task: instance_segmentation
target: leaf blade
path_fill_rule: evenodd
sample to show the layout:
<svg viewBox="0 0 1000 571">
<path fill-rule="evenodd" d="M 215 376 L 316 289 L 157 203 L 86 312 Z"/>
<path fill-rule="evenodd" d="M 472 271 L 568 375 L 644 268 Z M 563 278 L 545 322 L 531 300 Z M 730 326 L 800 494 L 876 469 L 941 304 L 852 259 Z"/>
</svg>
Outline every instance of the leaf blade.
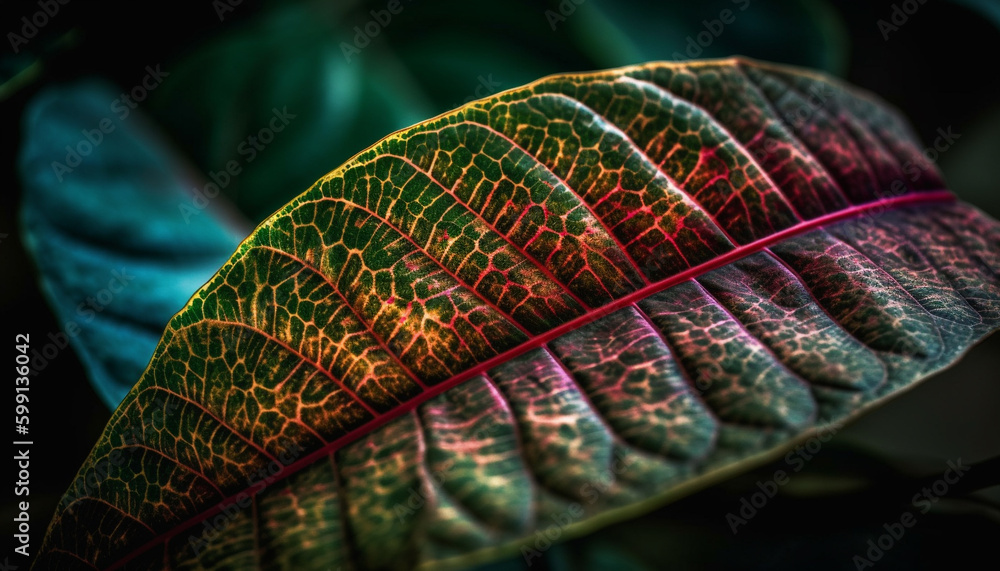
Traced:
<svg viewBox="0 0 1000 571">
<path fill-rule="evenodd" d="M 358 567 L 432 565 L 532 544 L 524 535 L 562 521 L 558 533 L 575 533 L 706 483 L 907 386 L 953 360 L 998 325 L 998 223 L 955 201 L 929 163 L 917 178 L 904 177 L 906 161 L 920 161 L 916 143 L 895 115 L 827 81 L 828 105 L 810 113 L 844 152 L 837 156 L 802 125 L 796 138 L 778 128 L 762 102 L 748 117 L 726 93 L 752 98 L 751 73 L 816 88 L 811 74 L 737 60 L 694 65 L 656 64 L 586 76 L 557 76 L 496 96 L 389 137 L 333 172 L 258 228 L 219 273 L 172 322 L 142 383 L 173 387 L 189 402 L 215 409 L 175 415 L 169 435 L 187 447 L 174 458 L 215 462 L 210 471 L 222 494 L 200 488 L 188 519 L 140 505 L 140 515 L 166 533 L 138 557 L 185 557 L 207 536 L 196 524 L 219 514 L 218 502 L 257 486 L 239 479 L 276 465 L 280 478 L 259 490 L 260 501 L 278 502 L 276 495 L 310 498 L 338 517 L 319 528 L 345 548 L 310 553 Z M 255 505 L 223 520 L 223 540 L 202 552 L 215 564 L 245 554 L 245 528 L 260 516 Z M 797 178 L 753 155 L 755 133 L 768 133 L 807 174 Z M 637 85 L 632 76 L 646 76 L 680 94 L 669 110 L 660 91 Z M 559 309 L 552 320 L 515 309 L 524 300 Z M 944 296 L 916 285 L 929 270 L 936 285 L 962 284 Z M 323 498 L 289 486 L 300 478 L 323 482 Z M 925 237 L 918 227 L 933 213 L 944 235 Z M 118 411 L 108 428 L 111 439 L 129 423 L 129 413 Z M 526 492 L 529 504 L 508 501 L 505 485 Z M 262 516 L 303 521 L 285 507 Z M 885 198 L 883 189 L 898 180 L 907 192 Z M 391 511 L 415 500 L 419 499 L 409 519 Z M 296 551 L 275 535 L 274 556 Z M 466 467 L 436 482 L 449 461 Z M 600 340 L 609 340 L 610 354 L 594 362 Z M 207 432 L 189 414 L 218 421 Z M 575 99 L 549 92 L 594 89 Z M 289 442 L 304 453 L 284 462 Z M 485 119 L 492 129 L 457 127 Z M 837 195 L 837 177 L 853 186 Z M 626 104 L 639 95 L 657 104 Z M 210 436 L 201 450 L 188 444 Z"/>
</svg>

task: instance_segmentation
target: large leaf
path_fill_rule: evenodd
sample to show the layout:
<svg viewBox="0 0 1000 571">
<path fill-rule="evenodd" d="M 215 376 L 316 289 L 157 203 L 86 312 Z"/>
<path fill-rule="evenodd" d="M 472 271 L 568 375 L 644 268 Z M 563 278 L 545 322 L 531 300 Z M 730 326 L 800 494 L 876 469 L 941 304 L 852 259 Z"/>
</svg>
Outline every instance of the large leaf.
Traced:
<svg viewBox="0 0 1000 571">
<path fill-rule="evenodd" d="M 529 559 L 555 541 L 652 508 L 769 457 L 831 423 L 838 423 L 948 365 L 1000 324 L 1000 224 L 953 198 L 901 119 L 875 101 L 819 74 L 738 59 L 682 64 L 652 64 L 595 74 L 555 76 L 475 103 L 393 135 L 353 158 L 260 225 L 230 260 L 170 323 L 145 373 L 117 411 L 56 512 L 38 559 L 41 568 L 343 568 L 450 568 L 520 551 Z"/>
</svg>

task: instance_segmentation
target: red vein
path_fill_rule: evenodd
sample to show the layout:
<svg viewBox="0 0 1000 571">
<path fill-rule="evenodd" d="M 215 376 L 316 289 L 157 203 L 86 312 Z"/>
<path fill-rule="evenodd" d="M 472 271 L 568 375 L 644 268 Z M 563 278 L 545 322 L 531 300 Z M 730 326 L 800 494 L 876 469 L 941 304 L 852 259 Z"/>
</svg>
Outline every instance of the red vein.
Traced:
<svg viewBox="0 0 1000 571">
<path fill-rule="evenodd" d="M 858 217 L 875 208 L 898 207 L 916 204 L 952 202 L 957 199 L 950 191 L 940 190 L 899 196 L 855 206 L 806 221 L 739 247 L 711 260 L 633 292 L 609 304 L 592 310 L 580 316 L 432 387 L 403 404 L 365 423 L 286 467 L 275 479 L 282 479 L 292 475 L 396 418 L 408 413 L 427 401 L 468 380 L 548 342 L 612 312 L 683 282 L 762 250 L 773 244 L 817 228 L 844 220 Z M 221 512 L 223 505 L 227 505 L 249 490 L 242 490 L 237 493 L 141 546 L 125 556 L 108 569 L 118 569 L 153 546 L 166 541 L 187 529 Z M 248 492 L 256 494 L 260 490 Z"/>
<path fill-rule="evenodd" d="M 878 352 L 851 331 L 824 306 L 822 304 L 816 303 L 815 305 L 825 316 L 831 323 L 872 353 Z M 799 285 L 808 290 L 808 283 L 800 273 L 770 248 L 764 248 L 763 250 L 769 258 L 781 265 L 784 269 Z M 876 357 L 876 362 L 878 362 L 882 371 L 882 378 L 874 389 L 881 387 L 887 383 L 889 374 L 888 369 L 882 359 Z"/>
<path fill-rule="evenodd" d="M 837 241 L 845 247 L 856 253 L 863 259 L 871 264 L 873 272 L 878 273 L 886 277 L 907 297 L 919 307 L 928 317 L 932 321 L 937 318 L 924 303 L 919 300 L 887 269 L 854 244 L 837 236 L 833 236 Z M 940 328 L 935 325 L 934 329 L 941 343 L 942 351 L 944 350 L 945 344 Z M 957 323 L 950 319 L 941 317 L 942 320 Z"/>
<path fill-rule="evenodd" d="M 610 425 L 609 421 L 593 402 L 592 398 L 585 388 L 568 367 L 558 356 L 554 350 L 546 345 L 542 350 L 547 357 L 555 364 L 556 371 L 564 376 L 566 380 L 580 396 L 581 403 L 597 420 L 607 435 L 611 443 L 633 450 L 634 446 L 628 442 Z"/>
<path fill-rule="evenodd" d="M 458 196 L 453 189 L 449 188 L 436 179 L 432 174 L 415 163 L 407 157 L 390 153 L 385 153 L 378 158 L 390 158 L 399 160 L 425 176 L 444 191 L 475 216 L 494 233 L 502 238 L 537 268 L 549 279 L 558 285 L 582 307 L 590 309 L 592 307 L 587 304 L 574 293 L 568 284 L 559 279 L 535 257 L 529 254 L 525 248 L 516 243 L 505 234 L 499 231 L 492 222 L 486 219 L 482 213 L 476 211 Z"/>
<path fill-rule="evenodd" d="M 813 150 L 793 130 L 790 125 L 785 123 L 775 104 L 759 85 L 744 71 L 742 63 L 738 62 L 733 68 L 746 80 L 748 85 L 752 87 L 773 116 L 769 118 L 773 124 L 779 127 L 788 137 L 792 147 L 799 151 L 802 158 L 822 172 L 831 185 L 843 199 L 845 204 L 852 204 L 852 202 L 831 172 L 821 161 L 818 156 L 813 154 Z M 813 193 L 822 206 L 822 200 L 813 188 Z M 764 132 L 763 128 L 760 133 Z"/>
<path fill-rule="evenodd" d="M 260 329 L 245 323 L 209 318 L 204 318 L 199 323 L 213 323 L 219 325 L 227 325 L 239 327 L 246 329 L 253 333 L 263 336 L 283 348 L 291 354 L 308 363 L 321 372 L 349 396 L 357 402 L 371 414 L 377 416 L 377 412 L 349 388 L 339 379 L 333 376 L 331 372 L 289 345 L 276 337 Z"/>
<path fill-rule="evenodd" d="M 617 80 L 637 84 L 638 89 L 643 89 L 640 85 L 645 85 L 647 89 L 661 94 L 661 98 L 687 105 L 701 114 L 708 124 L 720 130 L 723 136 L 723 140 L 718 147 L 722 147 L 727 142 L 731 142 L 760 174 L 770 187 L 781 197 L 783 202 L 789 207 L 795 217 L 800 220 L 806 219 L 798 210 L 790 198 L 783 193 L 781 187 L 774 182 L 768 172 L 736 136 L 711 113 L 705 108 L 692 101 L 680 98 L 671 92 L 652 82 L 646 80 L 624 75 Z"/>
<path fill-rule="evenodd" d="M 238 438 L 259 452 L 268 459 L 276 462 L 277 460 L 261 446 L 249 439 L 214 413 L 201 403 L 189 397 L 175 391 L 169 388 L 154 384 L 142 391 L 151 390 L 159 390 L 176 397 L 194 406 Z M 186 329 L 182 327 L 178 332 Z M 187 327 L 193 327 L 193 325 Z"/>
<path fill-rule="evenodd" d="M 578 199 L 582 207 L 589 212 L 620 250 L 624 256 L 630 263 L 644 283 L 648 285 L 649 281 L 646 275 L 613 230 L 596 213 L 586 199 L 571 186 L 566 181 L 510 137 L 487 124 L 479 123 L 471 120 L 465 125 L 475 125 L 486 129 L 507 142 L 515 149 L 534 160 L 539 167 L 549 174 L 572 195 Z M 547 181 L 539 179 L 553 190 L 556 189 Z"/>
<path fill-rule="evenodd" d="M 717 412 L 709 403 L 693 379 L 691 375 L 680 358 L 680 354 L 676 349 L 673 343 L 668 340 L 666 336 L 652 320 L 651 316 L 634 301 L 631 306 L 645 324 L 664 346 L 668 357 L 676 361 L 677 369 L 685 384 L 686 392 L 699 402 L 707 413 L 714 420 L 711 446 L 707 448 L 705 456 L 715 449 L 718 438 L 719 426 L 721 420 Z"/>
<path fill-rule="evenodd" d="M 374 329 L 374 324 L 370 324 L 364 320 L 334 283 L 323 273 L 305 261 L 287 252 L 266 245 L 256 245 L 252 248 L 268 250 L 295 260 L 320 277 L 337 295 L 359 323 L 368 331 L 383 350 L 390 355 L 411 379 L 420 387 L 425 390 L 428 388 L 402 360 L 398 355 L 391 351 L 385 342 Z M 373 415 L 377 416 L 373 409 L 366 406 Z M 394 395 L 383 387 L 387 394 Z"/>
<path fill-rule="evenodd" d="M 763 339 L 751 332 L 747 325 L 734 314 L 722 301 L 719 297 L 714 294 L 698 280 L 692 280 L 693 284 L 707 297 L 709 302 L 723 313 L 725 317 L 749 338 L 746 343 L 748 345 L 752 344 L 760 348 L 767 357 L 778 367 L 786 372 L 788 376 L 797 382 L 801 386 L 812 393 L 814 400 L 818 400 L 815 395 L 814 384 L 823 384 L 805 378 L 782 359 L 776 353 Z M 815 421 L 815 418 L 810 418 L 810 422 Z M 752 352 L 753 347 L 749 347 Z"/>
<path fill-rule="evenodd" d="M 814 108 L 814 112 L 819 116 L 827 120 L 831 128 L 841 132 L 844 136 L 841 142 L 850 147 L 854 152 L 855 162 L 863 167 L 864 172 L 870 180 L 873 188 L 879 188 L 879 183 L 877 171 L 857 139 L 848 126 L 842 119 L 840 114 L 834 109 L 828 109 L 825 104 Z M 794 85 L 778 75 L 770 74 L 771 79 L 785 87 L 786 91 L 795 95 L 799 100 L 804 101 L 807 106 L 809 98 Z M 815 155 L 818 160 L 822 160 L 822 146 L 814 150 L 810 149 L 810 153 Z"/>
<path fill-rule="evenodd" d="M 127 444 L 123 446 L 113 446 L 108 451 L 121 450 L 127 451 L 133 448 L 144 449 L 160 456 L 174 464 L 183 468 L 192 474 L 199 477 L 206 482 L 213 488 L 214 488 L 220 497 L 225 497 L 224 492 L 219 488 L 217 484 L 208 478 L 202 471 L 195 468 L 184 463 L 179 459 L 168 455 L 163 451 L 154 448 L 145 444 L 138 443 L 134 444 Z"/>
<path fill-rule="evenodd" d="M 107 505 L 113 511 L 118 512 L 124 516 L 134 521 L 151 532 L 149 533 L 155 533 L 155 531 L 147 524 L 141 520 L 117 506 L 104 499 L 92 496 L 84 496 L 76 499 L 65 506 L 60 514 L 59 519 L 61 519 L 63 514 L 67 512 L 72 513 L 71 506 L 84 501 L 91 501 Z"/>
<path fill-rule="evenodd" d="M 646 165 L 668 182 L 668 188 L 664 190 L 676 191 L 694 207 L 708 217 L 725 238 L 735 245 L 739 243 L 729 233 L 716 218 L 716 214 L 721 213 L 725 204 L 714 214 L 699 200 L 686 190 L 686 184 L 682 185 L 664 170 L 662 165 L 652 160 L 640 145 L 610 120 L 577 99 L 561 93 L 546 92 L 532 97 L 540 100 L 546 96 L 568 101 L 578 110 L 582 110 L 592 115 L 595 121 L 599 121 L 604 129 L 613 133 L 620 137 L 623 142 L 627 144 L 642 161 Z M 747 213 L 747 222 L 751 223 L 753 219 L 748 210 L 745 202 L 741 197 L 741 202 Z M 526 102 L 533 98 L 526 98 Z M 738 195 L 735 191 L 732 195 Z"/>
<path fill-rule="evenodd" d="M 338 202 L 352 208 L 360 210 L 375 218 L 400 235 L 418 250 L 417 252 L 424 254 L 460 285 L 464 287 L 478 299 L 495 310 L 528 337 L 532 335 L 527 329 L 523 327 L 513 315 L 503 310 L 493 302 L 477 292 L 474 285 L 463 279 L 453 272 L 445 265 L 443 260 L 439 260 L 430 254 L 429 247 L 420 246 L 414 239 L 391 222 L 368 208 L 353 202 L 347 199 L 329 196 L 325 196 L 312 202 L 327 201 Z M 333 283 L 328 278 L 327 282 L 336 289 Z M 580 307 L 586 307 L 582 303 Z"/>
</svg>

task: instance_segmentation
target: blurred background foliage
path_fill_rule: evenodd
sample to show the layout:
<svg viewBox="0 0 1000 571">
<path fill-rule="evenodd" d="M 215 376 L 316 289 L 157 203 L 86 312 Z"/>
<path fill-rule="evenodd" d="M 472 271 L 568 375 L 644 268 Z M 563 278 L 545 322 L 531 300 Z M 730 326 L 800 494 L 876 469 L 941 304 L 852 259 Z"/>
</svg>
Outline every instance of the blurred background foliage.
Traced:
<svg viewBox="0 0 1000 571">
<path fill-rule="evenodd" d="M 948 126 L 962 136 L 937 162 L 955 193 L 1000 218 L 1000 77 L 989 63 L 1000 45 L 1000 7 L 991 0 L 927 0 L 894 29 L 880 28 L 904 2 L 828 0 L 713 0 L 701 2 L 619 0 L 511 0 L 501 3 L 399 0 L 400 9 L 383 25 L 373 13 L 387 10 L 388 0 L 218 0 L 183 3 L 68 2 L 24 43 L 11 38 L 39 8 L 38 2 L 5 2 L 1 9 L 8 45 L 0 58 L 0 105 L 3 121 L 5 200 L 0 221 L 0 249 L 7 279 L 0 283 L 0 300 L 9 332 L 30 331 L 40 341 L 60 332 L 98 279 L 123 263 L 149 269 L 129 295 L 114 299 L 84 338 L 103 341 L 59 352 L 33 380 L 33 425 L 47 450 L 37 462 L 35 546 L 57 501 L 102 429 L 113 405 L 141 372 L 167 319 L 227 257 L 250 229 L 329 171 L 388 134 L 466 103 L 553 73 L 593 70 L 649 61 L 724 57 L 736 54 L 821 69 L 871 91 L 902 110 L 926 144 Z M 786 463 L 782 459 L 648 515 L 554 547 L 532 569 L 791 568 L 843 569 L 908 506 L 915 476 L 941 473 L 946 459 L 981 460 L 997 454 L 1000 343 L 995 335 L 958 365 L 844 429 L 746 526 L 734 535 L 723 517 Z M 982 494 L 941 501 L 877 564 L 880 569 L 926 567 L 987 557 L 1000 525 L 997 486 Z M 50 165 L 104 117 L 118 117 L 109 106 L 119 93 L 140 84 L 149 66 L 160 66 L 164 78 L 66 183 L 53 177 Z M 223 195 L 188 217 L 178 206 L 190 202 L 214 180 Z M 270 124 L 277 109 L 295 116 L 264 145 L 260 132 Z M 108 346 L 138 357 L 112 363 Z M 521 569 L 521 559 L 485 566 L 491 569 Z M 221 177 L 232 160 L 240 166 L 239 174 Z M 732 22 L 721 22 L 724 9 L 732 12 Z"/>
</svg>

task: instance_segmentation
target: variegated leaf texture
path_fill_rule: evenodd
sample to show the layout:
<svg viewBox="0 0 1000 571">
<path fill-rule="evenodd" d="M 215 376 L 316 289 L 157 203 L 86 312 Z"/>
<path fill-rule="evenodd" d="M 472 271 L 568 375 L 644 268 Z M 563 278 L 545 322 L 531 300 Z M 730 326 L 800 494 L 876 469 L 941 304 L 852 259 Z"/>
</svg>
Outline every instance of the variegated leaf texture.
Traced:
<svg viewBox="0 0 1000 571">
<path fill-rule="evenodd" d="M 653 64 L 595 73 L 553 76 L 470 104 L 389 136 L 339 167 L 261 224 L 219 271 L 170 322 L 146 371 L 116 412 L 56 512 L 35 567 L 39 569 L 457 569 L 535 548 L 538 533 L 554 530 L 564 539 L 649 510 L 773 456 L 825 426 L 840 423 L 954 362 L 1000 324 L 1000 223 L 955 199 L 903 119 L 872 96 L 815 72 L 740 59 Z"/>
</svg>

